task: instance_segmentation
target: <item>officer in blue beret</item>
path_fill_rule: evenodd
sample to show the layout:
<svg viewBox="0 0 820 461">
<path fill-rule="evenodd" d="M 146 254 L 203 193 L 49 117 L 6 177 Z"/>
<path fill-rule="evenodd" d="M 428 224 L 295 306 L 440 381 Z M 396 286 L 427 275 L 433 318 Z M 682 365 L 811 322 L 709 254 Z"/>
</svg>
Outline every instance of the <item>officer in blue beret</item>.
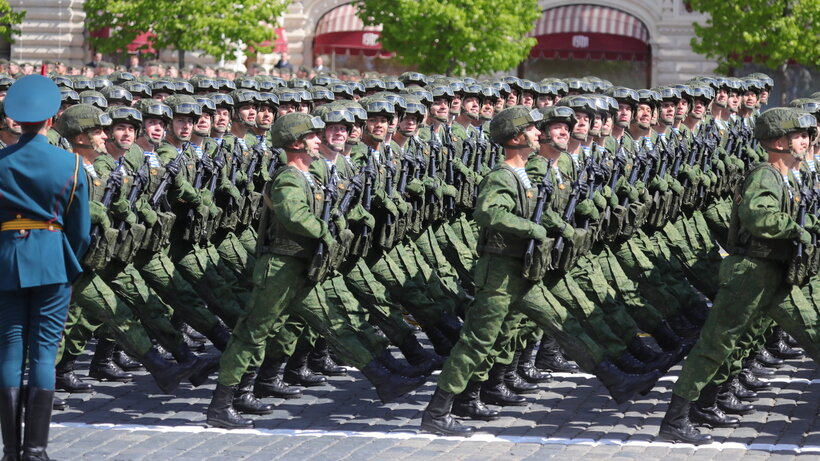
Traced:
<svg viewBox="0 0 820 461">
<path fill-rule="evenodd" d="M 81 271 L 80 261 L 90 242 L 90 225 L 87 185 L 80 156 L 50 145 L 46 136 L 60 105 L 60 92 L 53 80 L 39 75 L 30 75 L 17 80 L 8 90 L 4 103 L 6 115 L 21 125 L 22 134 L 17 143 L 0 150 L 0 423 L 4 448 L 3 460 L 49 460 L 46 450 L 55 384 L 55 358 L 67 315 L 71 293 L 71 284 Z M 21 393 L 24 370 L 28 367 L 27 393 Z M 25 433 L 23 438 L 21 415 L 25 407 Z"/>
</svg>

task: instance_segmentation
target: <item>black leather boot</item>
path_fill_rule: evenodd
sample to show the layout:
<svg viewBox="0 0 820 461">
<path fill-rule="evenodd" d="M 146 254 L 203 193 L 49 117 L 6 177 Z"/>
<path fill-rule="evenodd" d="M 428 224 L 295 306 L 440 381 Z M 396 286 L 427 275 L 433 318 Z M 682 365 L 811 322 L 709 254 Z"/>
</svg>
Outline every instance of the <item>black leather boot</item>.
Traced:
<svg viewBox="0 0 820 461">
<path fill-rule="evenodd" d="M 660 370 L 664 375 L 672 365 L 673 358 L 671 353 L 661 353 L 653 349 L 636 336 L 627 346 L 629 352 L 646 365 L 646 371 L 653 369 Z"/>
<path fill-rule="evenodd" d="M 508 365 L 495 363 L 488 373 L 488 380 L 482 384 L 480 394 L 481 400 L 489 404 L 501 406 L 523 406 L 527 405 L 527 399 L 512 392 L 506 385 L 504 381 L 504 376 Z"/>
<path fill-rule="evenodd" d="M 432 366 L 433 369 L 441 369 L 446 359 L 438 354 L 426 351 L 421 345 L 414 334 L 408 334 L 398 347 L 399 349 L 410 364 L 417 367 L 425 367 Z"/>
<path fill-rule="evenodd" d="M 145 369 L 143 365 L 138 361 L 134 359 L 126 353 L 117 345 L 115 348 L 113 358 L 116 364 L 123 370 L 127 372 L 136 371 L 144 371 Z"/>
<path fill-rule="evenodd" d="M 682 397 L 672 394 L 672 398 L 666 414 L 660 426 L 660 437 L 668 441 L 688 443 L 699 445 L 711 442 L 712 438 L 707 434 L 701 434 L 699 430 L 693 425 L 689 419 L 689 414 L 690 402 Z"/>
<path fill-rule="evenodd" d="M 699 337 L 701 328 L 693 324 L 683 315 L 679 314 L 669 318 L 669 325 L 678 336 L 684 339 L 695 340 Z"/>
<path fill-rule="evenodd" d="M 133 374 L 124 371 L 116 365 L 113 359 L 114 348 L 116 347 L 116 343 L 112 341 L 103 339 L 99 339 L 96 346 L 95 352 L 90 364 L 89 372 L 89 376 L 102 381 L 125 382 L 131 382 L 134 378 Z"/>
<path fill-rule="evenodd" d="M 535 367 L 540 370 L 568 373 L 575 373 L 579 371 L 579 367 L 573 363 L 567 361 L 556 340 L 545 333 L 542 338 L 535 360 Z"/>
<path fill-rule="evenodd" d="M 671 327 L 667 321 L 663 320 L 655 331 L 651 333 L 653 338 L 663 350 L 669 352 L 675 351 L 685 342 Z"/>
<path fill-rule="evenodd" d="M 234 409 L 240 413 L 259 415 L 269 414 L 273 412 L 273 406 L 266 404 L 257 398 L 253 392 L 254 383 L 257 376 L 256 370 L 248 370 L 243 376 L 238 386 L 232 402 Z"/>
<path fill-rule="evenodd" d="M 738 400 L 750 402 L 758 400 L 757 392 L 748 389 L 741 384 L 737 376 L 735 376 L 730 382 L 730 390 L 734 393 Z"/>
<path fill-rule="evenodd" d="M 656 370 L 648 373 L 638 374 L 633 374 L 627 373 L 618 368 L 615 364 L 608 360 L 604 360 L 595 367 L 593 373 L 607 389 L 613 399 L 619 404 L 629 401 L 636 393 L 645 392 L 651 389 L 660 377 L 660 373 Z"/>
<path fill-rule="evenodd" d="M 454 314 L 444 313 L 441 317 L 437 325 L 439 329 L 449 340 L 453 344 L 457 343 L 459 339 L 462 323 L 458 317 Z"/>
<path fill-rule="evenodd" d="M 207 411 L 207 423 L 212 426 L 228 429 L 247 428 L 255 427 L 253 421 L 242 417 L 234 408 L 232 404 L 236 386 L 226 386 L 218 382 L 215 391 Z"/>
<path fill-rule="evenodd" d="M 75 356 L 64 353 L 60 361 L 56 365 L 56 388 L 71 393 L 85 393 L 92 392 L 93 388 L 91 384 L 85 383 L 74 373 L 74 366 L 77 356 Z"/>
<path fill-rule="evenodd" d="M 22 461 L 49 461 L 50 459 L 46 452 L 48 441 L 49 430 L 51 419 L 54 391 L 30 387 L 26 390 L 25 420 Z"/>
<path fill-rule="evenodd" d="M 4 388 L 0 390 L 0 429 L 2 430 L 3 452 L 3 461 L 20 461 L 22 428 L 22 411 L 23 405 L 21 392 L 20 388 Z"/>
<path fill-rule="evenodd" d="M 140 359 L 159 387 L 165 394 L 171 394 L 179 385 L 184 380 L 189 378 L 193 373 L 197 372 L 201 364 L 196 361 L 175 364 L 165 361 L 156 350 L 152 348 Z"/>
<path fill-rule="evenodd" d="M 648 366 L 635 357 L 628 351 L 624 351 L 624 353 L 617 359 L 613 361 L 617 367 L 627 373 L 638 374 L 648 373 L 653 371 L 657 371 L 657 368 Z"/>
<path fill-rule="evenodd" d="M 786 360 L 802 358 L 804 354 L 804 352 L 791 346 L 786 339 L 791 337 L 778 327 L 776 327 L 773 335 L 769 337 L 765 346 L 771 354 L 778 358 Z"/>
<path fill-rule="evenodd" d="M 56 396 L 56 393 L 52 403 L 52 407 L 53 411 L 63 411 L 67 409 L 68 409 L 68 405 L 67 401 Z"/>
<path fill-rule="evenodd" d="M 423 330 L 432 344 L 434 349 L 435 353 L 441 356 L 446 357 L 450 355 L 450 352 L 455 343 L 450 341 L 438 327 L 428 325 L 428 326 L 423 327 Z"/>
<path fill-rule="evenodd" d="M 755 359 L 751 359 L 745 367 L 754 375 L 759 378 L 773 378 L 776 372 L 764 366 Z"/>
<path fill-rule="evenodd" d="M 521 350 L 521 355 L 518 361 L 518 365 L 517 369 L 518 375 L 526 381 L 535 384 L 550 382 L 552 381 L 551 373 L 539 371 L 533 363 L 535 354 L 535 344 L 533 341 L 531 344 Z"/>
<path fill-rule="evenodd" d="M 732 390 L 732 381 L 728 381 L 721 385 L 718 391 L 716 399 L 716 403 L 719 409 L 728 414 L 746 415 L 755 412 L 754 408 L 751 404 L 746 404 L 740 401 Z"/>
<path fill-rule="evenodd" d="M 221 323 L 217 323 L 211 330 L 207 335 L 207 339 L 213 344 L 215 348 L 222 352 L 226 349 L 231 336 L 231 332 Z"/>
<path fill-rule="evenodd" d="M 303 349 L 297 348 L 292 356 L 287 361 L 284 368 L 283 378 L 286 383 L 293 385 L 299 385 L 305 387 L 311 387 L 324 385 L 327 381 L 326 377 L 314 374 L 307 366 L 307 360 L 310 349 Z"/>
<path fill-rule="evenodd" d="M 391 372 L 397 374 L 413 378 L 429 376 L 434 370 L 434 365 L 431 361 L 423 366 L 418 367 L 402 363 L 402 362 L 395 358 L 389 350 L 386 349 L 375 358 Z"/>
<path fill-rule="evenodd" d="M 765 367 L 774 368 L 781 368 L 785 364 L 784 360 L 774 356 L 764 347 L 755 355 L 755 360 Z"/>
<path fill-rule="evenodd" d="M 452 407 L 452 414 L 462 417 L 472 419 L 488 421 L 499 419 L 499 412 L 488 408 L 480 399 L 481 382 L 470 380 L 464 392 L 455 396 Z"/>
<path fill-rule="evenodd" d="M 437 387 L 430 402 L 422 414 L 421 429 L 425 431 L 440 435 L 453 436 L 469 436 L 475 432 L 475 428 L 462 425 L 452 417 L 450 413 L 454 399 L 454 394 L 444 391 Z"/>
<path fill-rule="evenodd" d="M 412 378 L 392 373 L 380 363 L 376 358 L 359 371 L 374 385 L 377 393 L 382 403 L 389 403 L 425 384 L 425 378 L 421 377 L 416 378 Z"/>
<path fill-rule="evenodd" d="M 283 382 L 279 374 L 279 371 L 284 360 L 275 358 L 266 357 L 260 367 L 253 391 L 256 396 L 261 398 L 268 397 L 275 397 L 285 399 L 294 399 L 302 397 L 302 393 L 300 389 L 289 386 Z"/>
<path fill-rule="evenodd" d="M 711 428 L 736 427 L 740 425 L 740 420 L 735 417 L 728 416 L 717 406 L 718 386 L 710 382 L 701 392 L 700 398 L 691 405 L 689 414 L 691 422 L 700 425 L 704 425 Z"/>
<path fill-rule="evenodd" d="M 748 389 L 753 391 L 758 392 L 771 389 L 772 385 L 757 378 L 751 371 L 744 369 L 739 375 L 739 380 L 742 385 Z"/>
<path fill-rule="evenodd" d="M 330 355 L 329 348 L 325 339 L 319 338 L 316 342 L 314 347 L 308 357 L 308 368 L 314 372 L 327 376 L 344 376 L 348 374 L 345 368 L 336 364 Z"/>
<path fill-rule="evenodd" d="M 529 394 L 538 393 L 538 385 L 530 383 L 524 380 L 518 373 L 518 364 L 521 354 L 520 352 L 516 352 L 511 363 L 506 368 L 504 374 L 504 383 L 510 390 L 518 394 Z"/>
<path fill-rule="evenodd" d="M 206 382 L 211 374 L 215 373 L 219 367 L 219 357 L 200 357 L 193 353 L 186 344 L 182 343 L 178 347 L 171 351 L 173 357 L 178 363 L 188 366 L 192 366 L 194 370 L 189 377 L 189 380 L 194 387 L 198 387 Z"/>
</svg>

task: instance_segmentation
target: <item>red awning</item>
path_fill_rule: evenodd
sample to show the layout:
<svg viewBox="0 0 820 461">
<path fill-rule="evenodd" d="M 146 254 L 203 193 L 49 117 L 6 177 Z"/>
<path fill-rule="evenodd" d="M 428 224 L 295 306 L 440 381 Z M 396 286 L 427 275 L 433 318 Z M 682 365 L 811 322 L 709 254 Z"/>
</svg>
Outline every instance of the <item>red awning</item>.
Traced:
<svg viewBox="0 0 820 461">
<path fill-rule="evenodd" d="M 649 33 L 645 25 L 637 18 L 625 12 L 616 9 L 592 5 L 572 5 L 546 10 L 535 24 L 534 30 L 529 35 L 535 37 L 538 41 L 531 51 L 530 58 L 593 60 L 646 60 L 649 55 Z"/>
<path fill-rule="evenodd" d="M 152 32 L 143 32 L 136 37 L 127 47 L 128 51 L 132 53 L 136 52 L 139 53 L 156 53 L 156 52 L 152 45 L 152 39 L 156 35 Z"/>
<path fill-rule="evenodd" d="M 369 56 L 379 55 L 383 57 L 388 57 L 393 54 L 383 51 L 379 42 L 381 26 L 365 26 L 362 20 L 358 17 L 356 8 L 350 4 L 346 4 L 332 10 L 320 19 L 316 28 L 313 47 L 314 54 L 363 54 Z"/>
</svg>

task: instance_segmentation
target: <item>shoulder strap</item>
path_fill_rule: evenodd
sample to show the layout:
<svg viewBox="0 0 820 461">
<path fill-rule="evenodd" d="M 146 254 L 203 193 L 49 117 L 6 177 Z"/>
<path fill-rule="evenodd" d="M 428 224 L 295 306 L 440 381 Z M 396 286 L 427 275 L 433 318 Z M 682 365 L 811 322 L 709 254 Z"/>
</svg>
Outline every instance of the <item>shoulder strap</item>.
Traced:
<svg viewBox="0 0 820 461">
<path fill-rule="evenodd" d="M 70 195 L 68 204 L 65 211 L 67 213 L 73 203 L 74 197 L 76 191 L 78 176 L 80 157 L 79 155 L 75 154 L 75 164 L 73 176 L 73 181 L 72 190 Z"/>
</svg>

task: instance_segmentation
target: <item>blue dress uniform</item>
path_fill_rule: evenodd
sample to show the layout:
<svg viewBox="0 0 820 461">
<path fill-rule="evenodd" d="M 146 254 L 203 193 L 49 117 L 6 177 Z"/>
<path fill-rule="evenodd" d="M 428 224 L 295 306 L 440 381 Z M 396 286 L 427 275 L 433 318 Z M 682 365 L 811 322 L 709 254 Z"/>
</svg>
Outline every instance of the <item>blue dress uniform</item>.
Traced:
<svg viewBox="0 0 820 461">
<path fill-rule="evenodd" d="M 80 261 L 90 242 L 90 221 L 88 205 L 88 188 L 79 156 L 50 145 L 46 136 L 29 132 L 20 137 L 19 142 L 0 151 L 0 420 L 4 445 L 4 459 L 18 460 L 20 455 L 20 414 L 22 407 L 26 407 L 26 423 L 23 459 L 49 459 L 45 453 L 55 381 L 55 357 L 65 322 L 71 294 L 71 284 L 82 271 Z M 50 79 L 36 74 L 22 78 L 9 88 L 5 102 L 6 114 L 24 125 L 44 121 L 54 116 L 60 103 L 59 90 Z M 28 366 L 28 394 L 24 404 L 19 394 L 27 362 Z"/>
</svg>

